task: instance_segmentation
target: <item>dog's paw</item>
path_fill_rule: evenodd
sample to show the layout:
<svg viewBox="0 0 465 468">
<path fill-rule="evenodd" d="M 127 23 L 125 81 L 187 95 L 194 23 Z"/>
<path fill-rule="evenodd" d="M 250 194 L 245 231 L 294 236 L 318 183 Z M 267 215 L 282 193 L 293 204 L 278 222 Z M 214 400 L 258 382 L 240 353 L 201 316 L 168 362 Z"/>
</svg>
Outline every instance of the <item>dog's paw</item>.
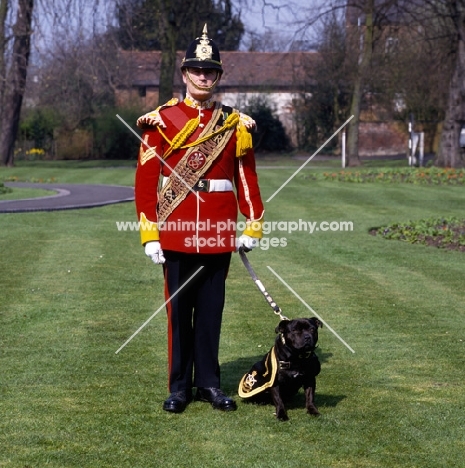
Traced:
<svg viewBox="0 0 465 468">
<path fill-rule="evenodd" d="M 315 405 L 311 405 L 307 407 L 307 414 L 309 414 L 315 416 L 320 416 L 320 413 Z"/>
<path fill-rule="evenodd" d="M 280 410 L 278 410 L 275 414 L 277 419 L 281 421 L 288 421 L 289 419 L 288 415 L 287 414 L 286 410 L 282 409 Z"/>
</svg>

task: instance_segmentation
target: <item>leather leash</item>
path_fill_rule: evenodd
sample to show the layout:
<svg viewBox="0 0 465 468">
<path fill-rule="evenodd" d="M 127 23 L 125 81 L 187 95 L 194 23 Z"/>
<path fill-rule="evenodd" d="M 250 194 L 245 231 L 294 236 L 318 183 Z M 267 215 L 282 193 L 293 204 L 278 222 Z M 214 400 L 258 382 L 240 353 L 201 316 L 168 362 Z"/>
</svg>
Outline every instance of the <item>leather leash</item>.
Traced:
<svg viewBox="0 0 465 468">
<path fill-rule="evenodd" d="M 243 263 L 257 287 L 263 295 L 272 309 L 273 309 L 275 314 L 279 316 L 281 320 L 289 320 L 288 318 L 282 315 L 280 307 L 279 307 L 266 290 L 262 282 L 260 281 L 252 267 L 246 255 L 244 248 L 240 246 L 239 250 L 239 254 Z"/>
</svg>

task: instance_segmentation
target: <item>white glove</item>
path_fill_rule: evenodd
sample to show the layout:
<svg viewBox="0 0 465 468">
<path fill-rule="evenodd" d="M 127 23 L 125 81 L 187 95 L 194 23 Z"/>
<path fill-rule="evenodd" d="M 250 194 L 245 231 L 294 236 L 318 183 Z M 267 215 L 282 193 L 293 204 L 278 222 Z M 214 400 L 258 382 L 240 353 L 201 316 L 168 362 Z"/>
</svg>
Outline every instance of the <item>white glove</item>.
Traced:
<svg viewBox="0 0 465 468">
<path fill-rule="evenodd" d="M 161 245 L 159 241 L 150 241 L 145 244 L 145 254 L 152 259 L 152 261 L 156 264 L 161 264 L 165 263 L 165 259 Z"/>
<path fill-rule="evenodd" d="M 258 246 L 259 244 L 259 240 L 258 238 L 254 238 L 244 234 L 239 237 L 239 238 L 237 242 L 237 250 L 239 250 L 242 246 L 245 252 L 250 252 L 253 248 Z"/>
</svg>

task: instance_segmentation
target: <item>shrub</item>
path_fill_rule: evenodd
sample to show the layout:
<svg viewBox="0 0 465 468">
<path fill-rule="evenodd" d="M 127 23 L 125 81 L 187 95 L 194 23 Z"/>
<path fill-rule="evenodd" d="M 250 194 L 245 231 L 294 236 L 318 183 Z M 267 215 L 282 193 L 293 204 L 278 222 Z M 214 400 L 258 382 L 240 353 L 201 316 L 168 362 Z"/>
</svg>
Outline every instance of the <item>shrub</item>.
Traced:
<svg viewBox="0 0 465 468">
<path fill-rule="evenodd" d="M 4 185 L 1 181 L 0 183 L 0 195 L 13 192 L 11 191 L 13 190 L 9 187 L 4 186 Z"/>
<path fill-rule="evenodd" d="M 58 117 L 53 111 L 46 108 L 41 108 L 39 109 L 33 109 L 28 112 L 20 124 L 20 140 L 26 140 L 33 141 L 34 145 L 34 148 L 48 151 L 50 149 L 54 134 L 54 129 L 58 123 Z"/>
<path fill-rule="evenodd" d="M 117 114 L 135 130 L 137 131 L 136 122 L 137 118 L 143 113 L 139 110 L 131 109 L 109 109 L 93 120 L 93 133 L 94 137 L 93 148 L 95 157 L 107 159 L 137 159 L 140 141 L 124 124 L 116 115 Z"/>
<path fill-rule="evenodd" d="M 261 151 L 280 152 L 289 150 L 291 146 L 289 138 L 286 133 L 283 125 L 265 98 L 260 97 L 252 99 L 244 108 L 244 111 L 256 121 L 257 128 L 253 135 L 253 143 L 255 151 Z"/>
</svg>

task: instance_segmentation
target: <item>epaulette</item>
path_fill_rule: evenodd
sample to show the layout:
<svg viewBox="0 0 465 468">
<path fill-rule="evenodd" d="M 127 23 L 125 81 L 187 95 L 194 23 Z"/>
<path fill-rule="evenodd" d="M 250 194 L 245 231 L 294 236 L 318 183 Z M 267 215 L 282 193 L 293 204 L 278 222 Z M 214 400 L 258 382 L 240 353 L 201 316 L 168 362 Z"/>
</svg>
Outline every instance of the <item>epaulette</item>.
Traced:
<svg viewBox="0 0 465 468">
<path fill-rule="evenodd" d="M 247 129 L 247 130 L 251 131 L 255 129 L 256 127 L 256 123 L 254 119 L 248 115 L 240 112 L 239 114 L 240 120 L 240 124 L 244 125 Z"/>
<path fill-rule="evenodd" d="M 154 110 L 150 112 L 145 114 L 137 119 L 137 126 L 142 129 L 147 129 L 153 127 L 159 126 L 166 129 L 166 125 L 160 115 L 160 111 L 165 108 L 177 105 L 179 101 L 177 98 L 172 98 L 166 103 L 158 107 Z"/>
</svg>

